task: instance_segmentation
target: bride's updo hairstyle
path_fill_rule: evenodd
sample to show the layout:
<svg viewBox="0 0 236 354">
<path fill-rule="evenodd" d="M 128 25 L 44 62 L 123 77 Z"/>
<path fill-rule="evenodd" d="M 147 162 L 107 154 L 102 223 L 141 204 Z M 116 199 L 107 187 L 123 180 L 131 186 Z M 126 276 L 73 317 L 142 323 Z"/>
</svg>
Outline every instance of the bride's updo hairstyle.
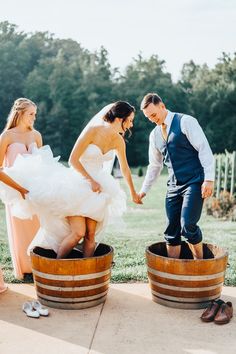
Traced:
<svg viewBox="0 0 236 354">
<path fill-rule="evenodd" d="M 133 111 L 134 112 L 135 112 L 135 108 L 127 102 L 125 101 L 118 101 L 114 103 L 110 109 L 105 115 L 103 118 L 106 122 L 111 123 L 113 123 L 116 117 L 117 118 L 122 119 L 122 128 L 124 131 L 123 124 Z"/>
</svg>

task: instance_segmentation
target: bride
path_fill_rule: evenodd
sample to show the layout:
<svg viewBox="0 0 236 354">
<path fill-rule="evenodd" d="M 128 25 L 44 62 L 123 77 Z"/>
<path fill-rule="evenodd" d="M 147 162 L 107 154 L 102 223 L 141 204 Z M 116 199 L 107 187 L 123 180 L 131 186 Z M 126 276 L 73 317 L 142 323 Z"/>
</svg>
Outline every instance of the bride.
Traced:
<svg viewBox="0 0 236 354">
<path fill-rule="evenodd" d="M 126 157 L 126 145 L 123 137 L 126 131 L 133 127 L 135 108 L 128 103 L 121 100 L 105 107 L 91 120 L 79 136 L 71 153 L 69 160 L 70 169 L 57 162 L 59 158 L 53 158 L 50 148 L 46 146 L 40 148 L 34 147 L 31 155 L 18 156 L 13 166 L 4 170 L 7 174 L 23 187 L 29 191 L 25 200 L 21 198 L 19 193 L 2 184 L 0 191 L 0 195 L 4 202 L 12 204 L 14 215 L 24 219 L 35 214 L 39 217 L 41 227 L 31 244 L 30 249 L 36 246 L 53 249 L 57 254 L 57 258 L 65 258 L 81 239 L 84 239 L 83 246 L 83 257 L 91 257 L 95 249 L 95 235 L 97 240 L 105 226 L 115 218 L 120 217 L 126 209 L 126 198 L 117 181 L 110 175 L 116 153 L 120 164 L 121 171 L 128 185 L 132 199 L 136 204 L 143 204 L 135 190 Z"/>
</svg>

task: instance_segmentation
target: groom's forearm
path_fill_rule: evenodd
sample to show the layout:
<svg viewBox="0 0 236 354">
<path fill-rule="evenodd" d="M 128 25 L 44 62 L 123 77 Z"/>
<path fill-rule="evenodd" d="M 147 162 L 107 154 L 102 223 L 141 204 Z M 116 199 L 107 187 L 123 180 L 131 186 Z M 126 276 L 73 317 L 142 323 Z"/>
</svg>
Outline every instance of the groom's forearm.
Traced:
<svg viewBox="0 0 236 354">
<path fill-rule="evenodd" d="M 144 193 L 146 195 L 151 188 L 152 186 L 159 176 L 163 167 L 162 165 L 152 165 L 150 164 L 147 169 L 147 170 L 142 187 L 141 186 L 140 194 Z"/>
</svg>

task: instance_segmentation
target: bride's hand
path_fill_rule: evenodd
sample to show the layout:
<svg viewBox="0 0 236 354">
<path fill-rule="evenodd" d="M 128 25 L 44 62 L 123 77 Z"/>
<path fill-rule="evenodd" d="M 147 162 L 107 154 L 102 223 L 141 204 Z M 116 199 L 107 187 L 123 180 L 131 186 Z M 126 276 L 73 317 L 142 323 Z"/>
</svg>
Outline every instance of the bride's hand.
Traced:
<svg viewBox="0 0 236 354">
<path fill-rule="evenodd" d="M 139 204 L 143 204 L 143 203 L 139 195 L 138 193 L 137 195 L 136 191 L 132 196 L 132 199 L 134 203 Z"/>
<path fill-rule="evenodd" d="M 25 199 L 27 193 L 28 195 L 29 191 L 24 188 L 21 188 L 19 191 L 23 199 Z"/>
<path fill-rule="evenodd" d="M 95 181 L 93 179 L 91 182 L 92 191 L 95 192 L 96 192 L 100 193 L 101 191 L 101 185 Z"/>
</svg>

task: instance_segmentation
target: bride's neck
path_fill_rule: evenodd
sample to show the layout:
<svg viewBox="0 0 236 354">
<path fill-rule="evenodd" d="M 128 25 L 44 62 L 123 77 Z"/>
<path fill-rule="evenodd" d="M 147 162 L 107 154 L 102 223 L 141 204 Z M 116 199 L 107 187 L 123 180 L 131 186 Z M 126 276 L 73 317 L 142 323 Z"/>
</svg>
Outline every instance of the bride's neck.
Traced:
<svg viewBox="0 0 236 354">
<path fill-rule="evenodd" d="M 120 123 L 120 122 L 115 121 L 112 123 L 110 123 L 110 127 L 114 132 L 118 134 L 123 133 L 124 133 L 124 132 Z"/>
</svg>

